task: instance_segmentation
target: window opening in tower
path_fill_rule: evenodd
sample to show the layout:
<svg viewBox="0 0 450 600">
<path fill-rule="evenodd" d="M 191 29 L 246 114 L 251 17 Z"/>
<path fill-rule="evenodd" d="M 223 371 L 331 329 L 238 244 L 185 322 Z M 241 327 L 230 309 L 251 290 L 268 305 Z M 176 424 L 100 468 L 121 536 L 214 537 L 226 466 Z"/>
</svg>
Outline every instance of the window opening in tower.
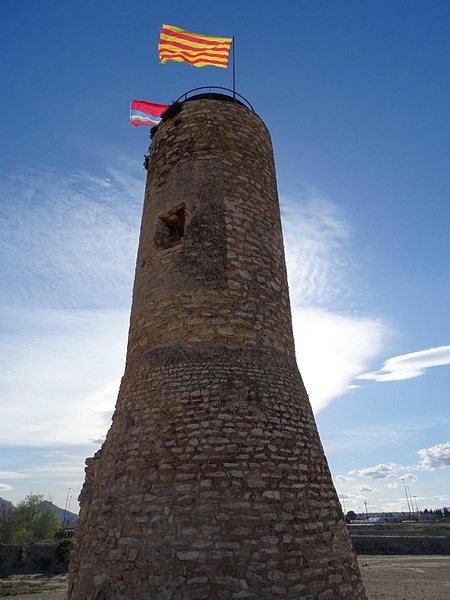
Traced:
<svg viewBox="0 0 450 600">
<path fill-rule="evenodd" d="M 180 243 L 184 235 L 186 215 L 186 206 L 183 202 L 182 204 L 160 214 L 157 219 L 155 236 L 154 237 L 155 244 L 157 247 L 165 249 L 170 248 Z"/>
</svg>

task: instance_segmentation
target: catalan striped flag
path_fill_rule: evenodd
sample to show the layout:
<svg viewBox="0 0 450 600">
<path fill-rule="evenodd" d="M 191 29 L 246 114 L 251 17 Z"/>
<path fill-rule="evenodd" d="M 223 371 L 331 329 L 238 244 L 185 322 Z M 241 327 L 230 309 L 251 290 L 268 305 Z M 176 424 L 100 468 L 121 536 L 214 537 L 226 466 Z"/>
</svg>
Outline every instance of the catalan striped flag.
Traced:
<svg viewBox="0 0 450 600">
<path fill-rule="evenodd" d="M 160 104 L 143 101 L 133 100 L 130 106 L 130 121 L 133 126 L 137 126 L 143 124 L 151 126 L 158 125 L 161 120 L 162 113 L 170 106 L 166 104 Z"/>
<path fill-rule="evenodd" d="M 160 59 L 163 64 L 170 60 L 181 62 L 187 62 L 197 67 L 212 66 L 227 68 L 231 44 L 234 38 L 213 37 L 189 32 L 174 26 L 167 25 L 163 25 L 158 46 L 159 55 Z"/>
</svg>

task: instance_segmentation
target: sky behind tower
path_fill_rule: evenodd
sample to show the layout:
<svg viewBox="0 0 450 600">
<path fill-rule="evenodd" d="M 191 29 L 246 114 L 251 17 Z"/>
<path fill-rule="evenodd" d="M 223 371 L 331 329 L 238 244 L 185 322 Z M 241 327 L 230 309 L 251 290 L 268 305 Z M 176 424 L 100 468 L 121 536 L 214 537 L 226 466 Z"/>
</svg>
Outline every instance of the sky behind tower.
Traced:
<svg viewBox="0 0 450 600">
<path fill-rule="evenodd" d="M 0 496 L 16 503 L 29 492 L 43 493 L 62 507 L 70 497 L 72 511 L 84 478 L 84 460 L 99 448 L 108 428 L 124 366 L 130 304 L 145 180 L 142 161 L 149 145 L 148 128 L 130 126 L 127 112 L 133 98 L 168 104 L 190 89 L 207 85 L 232 87 L 232 69 L 198 68 L 174 62 L 160 65 L 156 47 L 163 22 L 206 35 L 235 36 L 236 88 L 253 106 L 272 134 L 283 220 L 298 362 L 308 390 L 337 490 L 346 510 L 406 510 L 405 485 L 420 509 L 450 506 L 450 323 L 449 199 L 450 7 L 447 1 L 323 0 L 273 3 L 265 0 L 154 3 L 142 2 L 18 1 L 2 5 L 0 22 L 2 151 L 0 157 L 0 309 L 2 316 L 0 328 Z"/>
</svg>

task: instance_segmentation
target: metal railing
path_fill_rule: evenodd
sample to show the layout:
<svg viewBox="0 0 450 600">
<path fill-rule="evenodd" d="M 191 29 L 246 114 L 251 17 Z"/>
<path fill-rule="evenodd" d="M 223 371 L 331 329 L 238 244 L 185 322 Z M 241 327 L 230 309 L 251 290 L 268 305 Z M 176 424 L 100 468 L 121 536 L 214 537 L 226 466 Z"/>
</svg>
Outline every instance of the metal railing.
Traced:
<svg viewBox="0 0 450 600">
<path fill-rule="evenodd" d="M 200 96 L 203 98 L 213 99 L 218 96 L 223 96 L 232 101 L 238 102 L 248 108 L 253 112 L 255 112 L 253 107 L 246 98 L 234 91 L 228 88 L 217 86 L 204 86 L 202 87 L 194 88 L 183 94 L 175 101 L 182 102 L 193 98 L 193 97 Z M 220 90 L 223 92 L 229 92 L 226 94 L 219 92 L 214 92 L 211 90 Z M 198 94 L 199 91 L 204 91 L 200 94 Z"/>
</svg>

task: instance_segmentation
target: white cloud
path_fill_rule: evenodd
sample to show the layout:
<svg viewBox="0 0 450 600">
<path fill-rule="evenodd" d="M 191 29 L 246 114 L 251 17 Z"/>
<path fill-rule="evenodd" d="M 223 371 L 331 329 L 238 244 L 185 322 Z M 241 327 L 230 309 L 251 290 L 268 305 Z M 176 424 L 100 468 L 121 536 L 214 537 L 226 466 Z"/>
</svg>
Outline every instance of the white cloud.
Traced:
<svg viewBox="0 0 450 600">
<path fill-rule="evenodd" d="M 312 190 L 303 195 L 293 198 L 281 197 L 282 222 L 291 296 L 295 299 L 295 303 L 308 306 L 313 305 L 327 305 L 330 301 L 340 297 L 350 295 L 345 275 L 350 266 L 345 254 L 346 247 L 351 236 L 351 230 L 335 204 Z"/>
<path fill-rule="evenodd" d="M 372 479 L 396 479 L 412 481 L 417 481 L 418 477 L 411 473 L 406 473 L 399 475 L 399 471 L 412 470 L 416 469 L 416 467 L 407 467 L 394 463 L 390 463 L 388 464 L 380 464 L 376 466 L 350 471 L 349 474 L 354 476 L 365 477 Z M 393 485 L 389 485 L 387 487 L 396 488 L 397 484 Z"/>
<path fill-rule="evenodd" d="M 427 368 L 446 365 L 450 364 L 450 345 L 449 345 L 392 357 L 386 361 L 381 369 L 377 371 L 360 374 L 356 379 L 362 379 L 373 380 L 379 382 L 384 382 L 408 379 L 418 377 L 424 374 Z"/>
<path fill-rule="evenodd" d="M 348 477 L 341 475 L 337 475 L 335 479 L 338 481 L 342 482 L 351 481 L 355 479 L 352 477 Z"/>
<path fill-rule="evenodd" d="M 380 464 L 376 466 L 372 467 L 365 468 L 358 470 L 353 470 L 349 472 L 350 475 L 354 475 L 358 476 L 367 477 L 373 479 L 396 478 L 396 473 L 400 469 L 405 469 L 400 465 L 393 463 L 388 464 Z"/>
<path fill-rule="evenodd" d="M 21 473 L 10 471 L 0 471 L 0 478 L 5 480 L 20 479 L 26 478 L 30 476 L 29 475 Z"/>
<path fill-rule="evenodd" d="M 434 501 L 438 504 L 442 505 L 446 504 L 450 502 L 450 496 L 446 495 L 438 495 L 433 497 Z"/>
<path fill-rule="evenodd" d="M 1 443 L 34 446 L 84 444 L 90 439 L 98 440 L 106 434 L 124 367 L 130 302 L 143 193 L 143 174 L 134 169 L 118 168 L 109 170 L 107 179 L 84 172 L 63 175 L 44 168 L 37 170 L 24 167 L 21 171 L 0 177 L 2 200 L 0 250 L 3 260 L 0 276 L 0 307 L 3 318 L 0 351 L 2 396 L 0 402 L 2 416 L 0 427 Z"/>
<path fill-rule="evenodd" d="M 340 498 L 346 501 L 346 510 L 354 510 L 357 512 L 361 510 L 365 511 L 364 501 L 366 500 L 367 496 L 363 493 L 356 490 L 352 493 L 346 494 L 340 494 Z M 349 508 L 349 506 L 354 508 Z"/>
<path fill-rule="evenodd" d="M 0 212 L 2 269 L 0 273 L 0 303 L 5 304 L 50 307 L 76 308 L 93 306 L 110 308 L 130 301 L 142 201 L 142 188 L 139 195 L 135 197 L 138 177 L 122 177 L 119 171 L 111 171 L 111 182 L 107 184 L 102 179 L 85 172 L 78 172 L 64 177 L 47 169 L 35 170 L 26 168 L 20 174 L 14 173 L 0 178 L 0 190 L 4 211 Z"/>
<path fill-rule="evenodd" d="M 362 485 L 360 486 L 355 487 L 355 491 L 362 493 L 374 493 L 378 494 L 379 492 L 376 488 L 372 488 L 367 486 Z"/>
<path fill-rule="evenodd" d="M 5 233 L 0 242 L 5 259 L 1 282 L 6 333 L 0 339 L 1 379 L 5 392 L 0 401 L 2 413 L 1 435 L 4 443 L 37 445 L 80 444 L 103 438 L 116 398 L 125 360 L 127 328 L 140 215 L 144 185 L 142 176 L 128 174 L 127 169 L 118 168 L 109 170 L 107 179 L 81 171 L 65 178 L 49 170 L 18 172 L 0 180 L 9 210 L 0 215 Z M 319 410 L 331 400 L 345 393 L 354 376 L 366 368 L 369 360 L 381 350 L 386 328 L 379 319 L 335 312 L 326 308 L 331 301 L 352 296 L 348 278 L 351 261 L 346 255 L 350 229 L 334 204 L 311 193 L 307 198 L 283 202 L 284 223 L 298 361 L 314 409 Z M 327 377 L 322 376 L 326 365 Z"/>
<path fill-rule="evenodd" d="M 9 444 L 6 452 L 1 453 L 1 461 L 0 468 L 7 463 L 21 462 L 21 472 L 25 477 L 9 481 L 5 478 L 2 482 L 14 485 L 13 490 L 6 490 L 3 496 L 16 504 L 30 492 L 43 494 L 45 498 L 51 499 L 60 507 L 65 505 L 68 487 L 74 500 L 76 499 L 84 479 L 84 466 L 85 458 L 94 454 L 95 450 L 90 443 L 74 446 L 64 445 L 60 442 L 55 447 L 46 447 L 31 445 L 20 445 L 20 449 L 16 450 L 19 444 Z M 75 500 L 72 505 L 73 510 L 78 510 Z"/>
<path fill-rule="evenodd" d="M 435 446 L 417 451 L 421 458 L 419 465 L 419 468 L 426 470 L 432 470 L 450 467 L 450 441 L 445 443 L 442 443 Z"/>
<path fill-rule="evenodd" d="M 297 359 L 314 410 L 318 411 L 333 399 L 345 393 L 354 377 L 369 364 L 370 360 L 380 352 L 387 333 L 387 327 L 380 319 L 330 310 L 328 305 L 339 306 L 344 298 L 346 305 L 350 305 L 351 290 L 348 281 L 351 262 L 347 256 L 347 247 L 351 234 L 350 228 L 333 203 L 315 193 L 310 193 L 303 197 L 293 199 L 281 198 L 287 267 L 288 271 Z M 323 368 L 327 369 L 327 378 L 323 377 Z"/>
<path fill-rule="evenodd" d="M 411 481 L 414 482 L 418 481 L 418 477 L 417 476 L 412 474 L 413 473 L 405 473 L 407 474 L 400 475 L 399 478 L 401 480 Z"/>
<path fill-rule="evenodd" d="M 125 361 L 128 310 L 108 312 L 42 309 L 38 310 L 20 309 L 4 312 L 7 321 L 16 323 L 15 331 L 2 338 L 0 346 L 0 357 L 3 372 L 0 379 L 3 391 L 0 401 L 2 416 L 0 427 L 1 443 L 40 446 L 87 443 L 90 438 L 96 439 L 103 436 L 109 425 L 109 418 L 114 406 Z"/>
<path fill-rule="evenodd" d="M 10 491 L 14 490 L 14 489 L 11 485 L 0 483 L 0 491 Z"/>
<path fill-rule="evenodd" d="M 447 468 L 450 466 L 450 441 L 418 451 L 421 460 L 417 465 L 406 466 L 393 462 L 349 471 L 348 476 L 358 480 L 358 478 L 368 478 L 374 480 L 385 480 L 384 490 L 402 490 L 406 486 L 405 494 L 409 496 L 417 490 L 426 488 L 430 494 L 429 480 L 424 472 Z M 404 498 L 402 494 L 396 499 L 383 498 L 383 510 L 390 511 L 396 510 L 405 511 Z M 436 503 L 431 496 L 414 496 L 413 502 L 420 500 L 422 505 L 435 505 Z M 361 485 L 354 485 L 353 489 L 355 493 L 369 492 L 373 488 L 369 488 L 362 482 Z M 335 479 L 345 486 L 347 481 L 347 476 L 338 475 Z M 352 500 L 357 503 L 358 498 L 355 496 Z M 446 505 L 443 500 L 440 505 Z M 410 488 L 414 483 L 416 486 Z M 444 482 L 441 486 L 447 484 Z"/>
<path fill-rule="evenodd" d="M 296 348 L 297 361 L 314 410 L 317 411 L 324 407 L 333 399 L 345 393 L 350 382 L 366 363 L 381 350 L 385 331 L 381 322 L 376 320 L 338 314 L 324 309 L 302 307 L 298 308 L 293 305 L 293 325 Z M 326 368 L 327 376 L 322 376 Z"/>
</svg>

